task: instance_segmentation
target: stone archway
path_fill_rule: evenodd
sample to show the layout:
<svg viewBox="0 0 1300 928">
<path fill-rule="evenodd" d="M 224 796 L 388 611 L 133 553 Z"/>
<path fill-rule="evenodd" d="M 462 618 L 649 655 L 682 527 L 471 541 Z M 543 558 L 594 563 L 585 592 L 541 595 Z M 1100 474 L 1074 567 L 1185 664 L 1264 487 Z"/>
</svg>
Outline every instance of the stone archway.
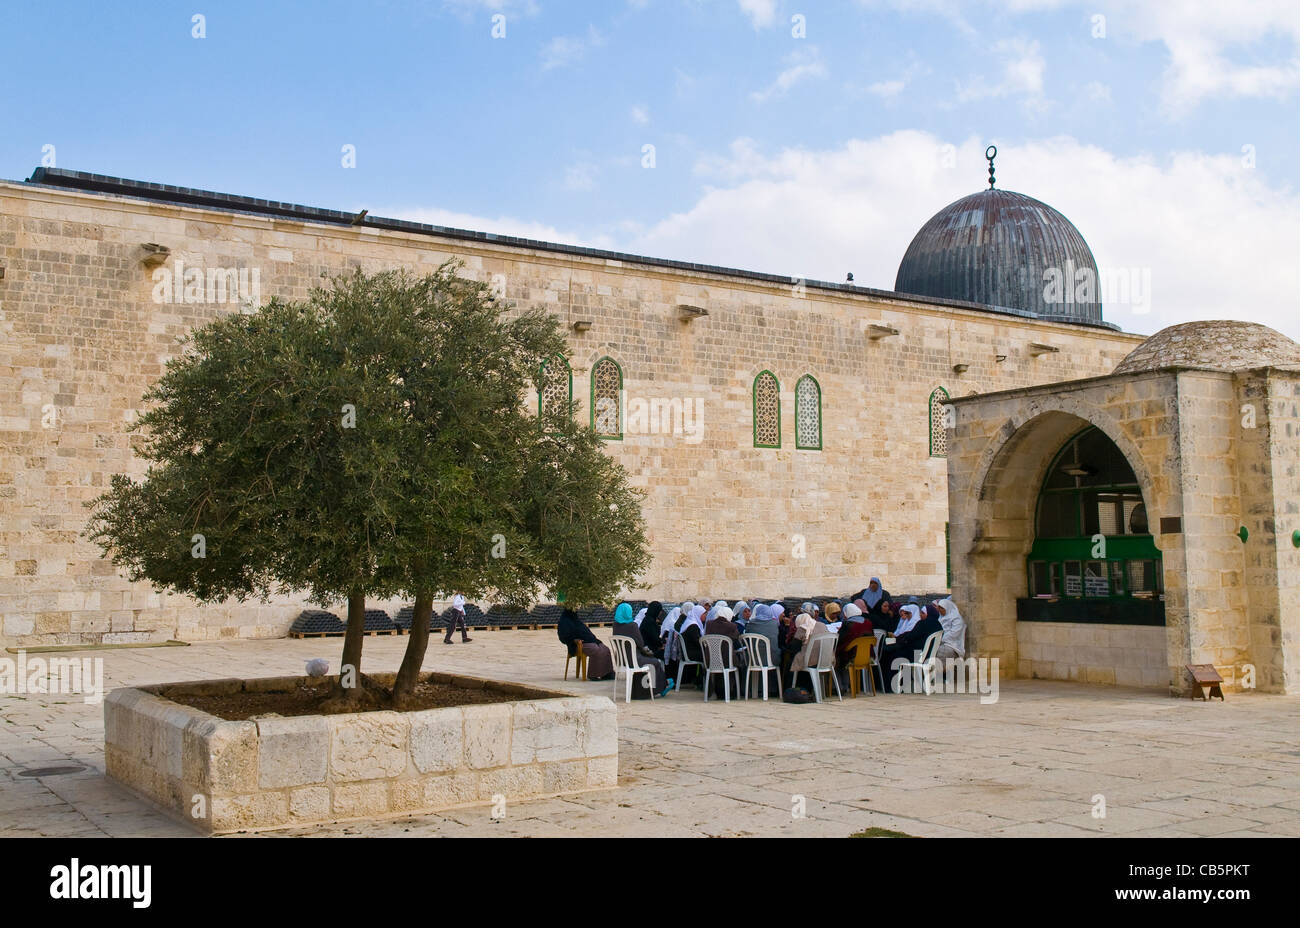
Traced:
<svg viewBox="0 0 1300 928">
<path fill-rule="evenodd" d="M 964 560 L 962 570 L 954 569 L 954 594 L 969 612 L 972 654 L 1000 658 L 1000 671 L 1007 676 L 1030 676 L 1038 673 L 1020 647 L 1024 632 L 1017 620 L 1017 598 L 1025 596 L 1028 586 L 1026 560 L 1034 540 L 1037 496 L 1052 460 L 1071 436 L 1092 425 L 1112 440 L 1131 466 L 1150 515 L 1153 534 L 1158 532 L 1158 515 L 1181 513 L 1181 500 L 1169 488 L 1179 485 L 1144 453 L 1142 428 L 1127 424 L 1081 391 L 997 401 L 989 410 L 959 405 L 959 414 L 981 417 L 988 434 L 976 453 L 950 460 L 950 514 L 954 557 Z M 1188 646 L 1181 534 L 1155 535 L 1161 550 L 1165 591 L 1165 625 L 1162 636 L 1149 630 L 1115 633 L 1115 640 L 1130 640 L 1157 653 L 1162 639 L 1167 666 L 1148 668 L 1146 686 L 1163 670 L 1161 678 L 1177 685 L 1180 678 L 1167 670 L 1185 663 Z"/>
</svg>

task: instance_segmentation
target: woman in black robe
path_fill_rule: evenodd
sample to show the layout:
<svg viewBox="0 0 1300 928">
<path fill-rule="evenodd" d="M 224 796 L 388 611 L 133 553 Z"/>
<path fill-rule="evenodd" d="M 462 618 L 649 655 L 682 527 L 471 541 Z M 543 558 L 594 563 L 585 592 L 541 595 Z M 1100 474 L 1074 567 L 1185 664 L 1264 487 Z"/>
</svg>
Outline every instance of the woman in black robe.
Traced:
<svg viewBox="0 0 1300 928">
<path fill-rule="evenodd" d="M 614 674 L 612 653 L 578 617 L 575 611 L 565 608 L 557 625 L 557 635 L 568 650 L 570 657 L 575 654 L 575 646 L 580 646 L 587 657 L 587 679 L 592 681 L 613 679 Z"/>
<path fill-rule="evenodd" d="M 661 640 L 661 625 L 664 615 L 662 603 L 656 601 L 649 604 L 644 617 L 639 625 L 644 642 L 655 652 L 655 656 L 661 660 L 664 656 L 663 644 Z"/>
</svg>

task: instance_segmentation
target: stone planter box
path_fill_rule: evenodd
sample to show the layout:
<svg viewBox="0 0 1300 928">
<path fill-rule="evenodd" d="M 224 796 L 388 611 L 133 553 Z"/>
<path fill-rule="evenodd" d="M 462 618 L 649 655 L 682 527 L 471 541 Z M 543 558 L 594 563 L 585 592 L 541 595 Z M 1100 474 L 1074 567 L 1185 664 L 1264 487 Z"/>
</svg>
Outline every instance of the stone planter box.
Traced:
<svg viewBox="0 0 1300 928">
<path fill-rule="evenodd" d="M 106 774 L 204 833 L 214 834 L 324 822 L 381 818 L 433 812 L 470 804 L 521 800 L 614 787 L 617 783 L 617 716 L 614 704 L 604 696 L 579 696 L 478 678 L 436 673 L 426 675 L 437 682 L 516 694 L 518 701 L 407 712 L 390 711 L 229 721 L 165 698 L 164 693 L 220 694 L 281 689 L 298 685 L 307 677 L 217 680 L 114 690 L 104 701 Z M 390 686 L 394 674 L 372 674 L 373 679 Z"/>
</svg>

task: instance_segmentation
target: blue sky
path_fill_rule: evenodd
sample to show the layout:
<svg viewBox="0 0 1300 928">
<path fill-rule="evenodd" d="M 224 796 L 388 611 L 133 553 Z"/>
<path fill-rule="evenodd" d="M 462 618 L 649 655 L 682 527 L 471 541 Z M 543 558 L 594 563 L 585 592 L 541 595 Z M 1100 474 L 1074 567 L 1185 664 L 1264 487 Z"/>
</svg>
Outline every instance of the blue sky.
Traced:
<svg viewBox="0 0 1300 928">
<path fill-rule="evenodd" d="M 840 279 L 851 269 L 862 284 L 890 288 L 899 258 L 922 221 L 952 199 L 985 186 L 984 145 L 998 144 L 998 185 L 1040 197 L 1074 219 L 1104 266 L 1150 275 L 1150 305 L 1108 305 L 1106 317 L 1138 332 L 1188 318 L 1229 316 L 1266 322 L 1300 338 L 1295 249 L 1300 243 L 1296 103 L 1300 88 L 1300 3 L 1261 1 L 1233 7 L 1183 0 L 1082 3 L 1070 0 L 819 2 L 775 0 L 686 0 L 213 3 L 13 4 L 0 43 L 0 176 L 24 180 L 53 144 L 57 167 L 548 238 L 800 276 Z M 345 143 L 356 147 L 356 168 L 340 164 Z M 193 38 L 193 15 L 202 14 L 206 37 Z M 492 37 L 495 14 L 504 15 L 505 37 Z M 643 166 L 644 145 L 654 145 L 654 168 Z"/>
</svg>

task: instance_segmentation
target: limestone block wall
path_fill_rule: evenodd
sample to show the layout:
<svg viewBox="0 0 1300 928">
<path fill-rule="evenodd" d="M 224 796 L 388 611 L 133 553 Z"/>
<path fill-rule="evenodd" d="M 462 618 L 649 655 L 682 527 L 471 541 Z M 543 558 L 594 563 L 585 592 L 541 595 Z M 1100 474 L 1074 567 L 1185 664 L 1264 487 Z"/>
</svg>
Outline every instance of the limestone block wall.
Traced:
<svg viewBox="0 0 1300 928">
<path fill-rule="evenodd" d="M 1066 680 L 1137 687 L 1166 687 L 1169 682 L 1165 628 L 1127 625 L 1037 622 L 1020 622 L 1017 628 L 1018 654 L 1018 675 L 1025 678 Z"/>
<path fill-rule="evenodd" d="M 183 267 L 242 272 L 261 298 L 302 298 L 326 276 L 360 268 L 429 270 L 452 256 L 466 261 L 464 273 L 492 283 L 520 307 L 545 307 L 565 325 L 590 320 L 588 332 L 571 331 L 574 393 L 588 417 L 591 364 L 607 354 L 622 365 L 627 399 L 699 401 L 702 419 L 699 436 L 630 430 L 606 447 L 647 493 L 645 512 L 654 561 L 635 596 L 668 600 L 693 596 L 781 596 L 850 592 L 878 574 L 894 589 L 945 589 L 946 462 L 930 455 L 928 399 L 938 385 L 955 397 L 1105 374 L 1140 341 L 1138 336 L 893 298 L 513 245 L 328 225 L 10 183 L 0 183 L 0 505 L 0 635 L 6 645 L 283 635 L 302 600 L 205 606 L 125 581 L 82 536 L 87 506 L 117 473 L 142 474 L 127 428 L 148 388 L 191 328 L 240 307 L 239 299 L 195 302 L 160 285 L 141 262 L 143 242 L 170 248 L 164 272 Z M 781 449 L 753 448 L 751 394 L 753 378 L 766 368 L 781 381 Z M 794 392 L 798 377 L 811 373 L 822 388 L 822 451 L 794 450 Z M 676 314 L 680 302 L 707 308 L 709 315 L 684 324 Z M 866 335 L 870 324 L 896 327 L 900 335 L 873 341 Z M 1033 356 L 1031 341 L 1059 346 L 1060 352 Z"/>
<path fill-rule="evenodd" d="M 1266 371 L 1249 371 L 1236 375 L 1237 430 L 1242 522 L 1250 534 L 1242 546 L 1243 566 L 1243 585 L 1247 598 L 1249 624 L 1245 630 L 1247 659 L 1255 668 L 1256 683 L 1267 689 L 1284 687 L 1284 668 L 1281 645 L 1280 568 L 1287 552 L 1278 545 L 1286 519 L 1283 510 L 1278 512 L 1273 470 L 1273 419 L 1277 409 L 1270 394 L 1272 385 Z M 1244 668 L 1235 666 L 1233 677 Z"/>
<path fill-rule="evenodd" d="M 1271 377 L 1270 403 L 1274 411 L 1271 417 L 1271 450 L 1274 493 L 1275 531 L 1278 558 L 1279 634 L 1284 667 L 1282 673 L 1283 691 L 1290 693 L 1300 692 L 1300 549 L 1294 532 L 1300 531 L 1300 378 L 1293 373 L 1274 372 Z M 1269 642 L 1274 634 L 1270 628 Z"/>
<path fill-rule="evenodd" d="M 1272 370 L 1249 375 L 1262 390 L 1242 390 L 1248 403 L 1261 394 L 1265 402 L 1258 404 L 1267 410 L 1267 424 L 1258 426 L 1258 440 L 1267 442 L 1268 488 L 1272 499 L 1250 530 L 1255 544 L 1247 543 L 1248 585 L 1252 599 L 1251 656 L 1259 671 L 1258 686 L 1280 692 L 1300 692 L 1300 546 L 1295 533 L 1300 530 L 1300 375 L 1290 372 Z M 1248 480 L 1252 488 L 1258 484 L 1253 472 Z"/>
<path fill-rule="evenodd" d="M 506 802 L 617 786 L 617 711 L 606 696 L 578 697 L 447 674 L 432 674 L 436 681 L 514 689 L 520 701 L 408 712 L 379 712 L 229 721 L 167 699 L 162 693 L 180 691 L 215 693 L 270 690 L 299 685 L 305 678 L 216 681 L 115 690 L 104 700 L 106 775 L 158 804 L 174 816 L 209 834 L 318 822 L 376 818 L 432 811 L 504 798 Z M 391 685 L 393 674 L 376 676 Z"/>
<path fill-rule="evenodd" d="M 1243 523 L 1243 489 L 1238 457 L 1244 451 L 1237 388 L 1232 374 L 1203 371 L 1182 371 L 1178 375 L 1179 452 L 1183 463 L 1183 523 L 1189 611 L 1192 618 L 1187 663 L 1211 663 L 1221 667 L 1237 666 L 1249 660 L 1250 637 L 1245 579 L 1245 548 L 1237 533 Z"/>
</svg>

